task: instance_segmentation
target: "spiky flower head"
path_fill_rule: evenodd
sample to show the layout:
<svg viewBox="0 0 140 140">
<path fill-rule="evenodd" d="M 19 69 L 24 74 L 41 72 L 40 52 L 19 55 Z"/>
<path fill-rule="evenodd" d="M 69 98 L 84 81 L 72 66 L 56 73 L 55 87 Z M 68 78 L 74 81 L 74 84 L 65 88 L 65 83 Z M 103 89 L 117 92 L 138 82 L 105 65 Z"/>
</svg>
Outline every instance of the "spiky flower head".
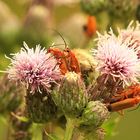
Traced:
<svg viewBox="0 0 140 140">
<path fill-rule="evenodd" d="M 130 48 L 134 47 L 134 49 L 138 52 L 138 56 L 140 59 L 140 23 L 139 22 L 133 23 L 135 22 L 131 21 L 127 28 L 128 29 L 120 29 L 119 32 L 119 36 L 121 37 L 122 41 L 129 41 L 129 47 L 132 47 Z M 134 25 L 135 23 L 135 27 Z"/>
<path fill-rule="evenodd" d="M 139 77 L 140 73 L 140 62 L 137 55 L 137 51 L 135 51 L 133 47 L 131 48 L 129 47 L 130 43 L 127 41 L 123 41 L 114 35 L 115 34 L 111 31 L 110 33 L 107 33 L 103 35 L 99 34 L 98 35 L 98 46 L 97 50 L 92 51 L 96 54 L 94 54 L 98 62 L 97 70 L 98 68 L 102 74 L 106 74 L 108 78 L 108 76 L 112 76 L 114 80 L 119 78 L 119 79 L 123 81 L 123 83 L 128 84 L 132 82 L 137 82 L 137 78 Z"/>
<path fill-rule="evenodd" d="M 66 115 L 71 117 L 75 116 L 79 116 L 79 115 L 84 108 L 86 106 L 88 97 L 87 96 L 87 92 L 86 92 L 84 83 L 81 78 L 79 74 L 77 74 L 74 72 L 68 72 L 62 80 L 62 83 L 55 89 L 54 90 L 52 94 L 54 101 L 60 110 Z"/>
<path fill-rule="evenodd" d="M 33 94 L 36 90 L 40 92 L 40 88 L 44 88 L 46 91 L 50 91 L 51 85 L 53 83 L 54 83 L 61 78 L 61 73 L 59 67 L 55 58 L 43 48 L 42 50 L 40 45 L 37 45 L 35 49 L 32 48 L 32 49 L 28 47 L 26 43 L 24 41 L 24 48 L 21 48 L 20 52 L 13 54 L 13 58 L 9 59 L 11 60 L 11 64 L 8 69 L 7 72 L 9 73 L 9 77 L 10 79 L 15 81 L 19 81 L 23 83 L 27 86 L 27 89 L 31 88 L 30 89 L 30 90 Z"/>
</svg>

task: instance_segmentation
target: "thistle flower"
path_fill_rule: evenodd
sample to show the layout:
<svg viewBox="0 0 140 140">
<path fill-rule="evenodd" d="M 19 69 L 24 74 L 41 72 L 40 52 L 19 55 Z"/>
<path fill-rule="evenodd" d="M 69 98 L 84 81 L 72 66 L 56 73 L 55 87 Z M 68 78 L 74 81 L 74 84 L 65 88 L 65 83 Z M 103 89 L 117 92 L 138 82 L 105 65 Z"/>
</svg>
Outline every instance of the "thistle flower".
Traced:
<svg viewBox="0 0 140 140">
<path fill-rule="evenodd" d="M 138 56 L 140 59 L 140 23 L 138 22 L 137 21 L 135 26 L 133 26 L 134 22 L 132 21 L 131 21 L 127 28 L 128 29 L 125 29 L 119 30 L 119 36 L 121 37 L 122 41 L 128 41 L 129 43 L 129 47 L 131 47 L 132 49 L 132 47 L 138 52 Z"/>
<path fill-rule="evenodd" d="M 43 48 L 42 50 L 40 46 L 41 45 L 37 45 L 35 49 L 30 49 L 24 41 L 24 48 L 21 48 L 20 52 L 15 54 L 13 54 L 13 58 L 11 58 L 11 64 L 8 69 L 7 71 L 9 74 L 9 78 L 10 80 L 19 81 L 25 84 L 27 88 L 31 90 L 31 93 L 34 93 L 36 90 L 41 92 L 40 89 L 41 87 L 45 89 L 46 91 L 50 91 L 51 85 L 53 83 L 54 83 L 61 78 L 61 75 L 59 67 L 55 58 Z"/>
<path fill-rule="evenodd" d="M 115 79 L 119 79 L 123 81 L 123 83 L 127 84 L 127 85 L 132 82 L 137 82 L 137 79 L 140 74 L 140 70 L 139 65 L 140 67 L 140 62 L 137 55 L 137 50 L 136 52 L 132 46 L 132 48 L 128 47 L 131 44 L 127 41 L 122 42 L 122 40 L 115 36 L 113 32 L 110 32 L 110 34 L 105 33 L 107 34 L 104 35 L 98 34 L 98 46 L 97 50 L 92 51 L 96 54 L 94 54 L 98 62 L 97 70 L 98 68 L 102 74 L 106 74 L 107 76 L 107 80 L 109 76 L 113 77 L 114 81 Z"/>
</svg>

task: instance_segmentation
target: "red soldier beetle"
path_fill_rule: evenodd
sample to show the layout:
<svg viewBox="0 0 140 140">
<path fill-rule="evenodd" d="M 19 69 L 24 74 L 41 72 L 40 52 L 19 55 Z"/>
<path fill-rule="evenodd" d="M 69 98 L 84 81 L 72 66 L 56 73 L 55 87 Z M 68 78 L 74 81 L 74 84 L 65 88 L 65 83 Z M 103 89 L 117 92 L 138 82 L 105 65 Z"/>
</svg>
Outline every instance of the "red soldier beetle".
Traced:
<svg viewBox="0 0 140 140">
<path fill-rule="evenodd" d="M 119 92 L 110 99 L 110 103 L 113 103 L 124 100 L 128 98 L 133 98 L 139 96 L 140 96 L 140 85 L 138 84 L 130 86 L 128 88 L 123 90 Z"/>
<path fill-rule="evenodd" d="M 50 53 L 54 55 L 54 56 L 57 60 L 61 70 L 61 72 L 63 75 L 67 72 L 70 71 L 74 71 L 76 73 L 80 73 L 80 71 L 81 73 L 79 64 L 78 60 L 75 55 L 73 51 L 70 50 L 67 46 L 66 42 L 60 33 L 56 31 L 61 37 L 62 38 L 64 42 L 65 48 L 64 50 L 60 50 L 59 48 L 50 47 L 48 50 L 48 53 Z"/>
<path fill-rule="evenodd" d="M 107 105 L 108 110 L 111 112 L 117 111 L 121 111 L 125 109 L 133 107 L 140 103 L 140 97 L 139 96 L 132 98 L 128 98 L 124 100 L 120 101 L 110 104 Z"/>
<path fill-rule="evenodd" d="M 83 26 L 84 31 L 87 37 L 91 38 L 96 32 L 97 27 L 96 18 L 93 16 L 89 16 L 87 21 L 86 25 Z"/>
</svg>

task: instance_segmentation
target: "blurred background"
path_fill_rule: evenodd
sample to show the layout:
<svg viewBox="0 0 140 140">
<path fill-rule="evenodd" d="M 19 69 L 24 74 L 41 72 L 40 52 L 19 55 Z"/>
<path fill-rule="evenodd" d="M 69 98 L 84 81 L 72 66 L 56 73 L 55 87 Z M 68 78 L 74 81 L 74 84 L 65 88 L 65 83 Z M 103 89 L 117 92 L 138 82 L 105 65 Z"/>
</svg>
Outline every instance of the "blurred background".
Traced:
<svg viewBox="0 0 140 140">
<path fill-rule="evenodd" d="M 49 47 L 52 43 L 59 44 L 65 44 L 60 36 L 60 35 L 55 32 L 54 29 L 58 31 L 64 38 L 69 45 L 71 49 L 75 48 L 79 48 L 84 49 L 88 51 L 95 46 L 94 40 L 97 36 L 95 32 L 98 31 L 102 32 L 106 31 L 110 29 L 111 26 L 115 31 L 118 27 L 122 28 L 126 28 L 131 20 L 140 20 L 140 4 L 139 0 L 76 0 L 1 0 L 0 3 L 0 70 L 5 70 L 10 61 L 4 57 L 12 53 L 19 51 L 24 41 L 30 46 L 28 47 L 33 47 L 39 43 L 42 47 Z M 107 137 L 106 140 L 124 140 L 122 139 L 131 140 L 140 140 L 140 107 L 136 110 L 132 111 L 125 111 L 124 115 L 122 116 L 117 113 L 115 113 L 110 117 L 118 123 L 114 126 L 114 131 L 115 132 L 111 133 L 111 137 Z M 8 118 L 6 119 L 3 118 L 1 112 L 0 117 L 0 140 L 7 140 L 7 126 L 10 121 L 10 119 L 8 123 Z M 89 16 L 92 16 L 91 21 L 89 20 Z"/>
</svg>

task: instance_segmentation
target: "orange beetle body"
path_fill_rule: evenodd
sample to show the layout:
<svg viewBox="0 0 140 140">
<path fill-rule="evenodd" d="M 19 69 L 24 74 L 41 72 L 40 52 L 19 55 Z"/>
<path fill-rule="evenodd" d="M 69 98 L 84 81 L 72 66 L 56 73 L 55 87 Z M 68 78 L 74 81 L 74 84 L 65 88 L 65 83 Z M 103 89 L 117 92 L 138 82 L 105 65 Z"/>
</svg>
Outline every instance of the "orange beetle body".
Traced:
<svg viewBox="0 0 140 140">
<path fill-rule="evenodd" d="M 68 48 L 67 47 L 64 51 L 65 53 L 66 59 L 68 63 L 68 65 L 67 63 L 69 71 L 74 71 L 76 73 L 80 73 L 81 72 L 78 60 L 75 55 L 73 51 L 72 51 Z"/>
<path fill-rule="evenodd" d="M 48 53 L 50 53 L 56 58 L 60 68 L 61 72 L 63 75 L 68 71 L 65 59 L 65 55 L 64 52 L 57 48 L 49 48 L 48 51 Z"/>
<path fill-rule="evenodd" d="M 64 76 L 66 72 L 70 71 L 74 71 L 76 73 L 80 73 L 80 67 L 77 59 L 74 53 L 68 48 L 67 48 L 62 51 L 60 49 L 56 48 L 49 48 L 48 51 L 48 53 L 52 53 L 57 60 L 61 70 L 61 72 Z"/>
<path fill-rule="evenodd" d="M 130 86 L 128 88 L 124 90 L 117 93 L 116 95 L 111 98 L 110 103 L 118 102 L 119 101 L 129 98 L 133 98 L 137 96 L 140 96 L 140 85 L 138 84 Z"/>
<path fill-rule="evenodd" d="M 86 36 L 90 38 L 96 33 L 97 27 L 96 18 L 93 16 L 89 16 L 88 19 L 87 23 L 84 27 L 84 29 Z"/>
<path fill-rule="evenodd" d="M 107 104 L 108 110 L 112 112 L 115 111 L 120 111 L 128 108 L 133 107 L 138 104 L 140 103 L 140 85 L 138 84 L 130 86 L 128 88 L 124 90 L 119 92 L 111 98 L 110 102 Z"/>
<path fill-rule="evenodd" d="M 112 112 L 116 111 L 120 111 L 128 108 L 133 107 L 139 103 L 140 103 L 140 97 L 138 96 L 139 97 L 131 98 L 130 98 L 117 102 L 107 105 L 108 110 Z"/>
</svg>

